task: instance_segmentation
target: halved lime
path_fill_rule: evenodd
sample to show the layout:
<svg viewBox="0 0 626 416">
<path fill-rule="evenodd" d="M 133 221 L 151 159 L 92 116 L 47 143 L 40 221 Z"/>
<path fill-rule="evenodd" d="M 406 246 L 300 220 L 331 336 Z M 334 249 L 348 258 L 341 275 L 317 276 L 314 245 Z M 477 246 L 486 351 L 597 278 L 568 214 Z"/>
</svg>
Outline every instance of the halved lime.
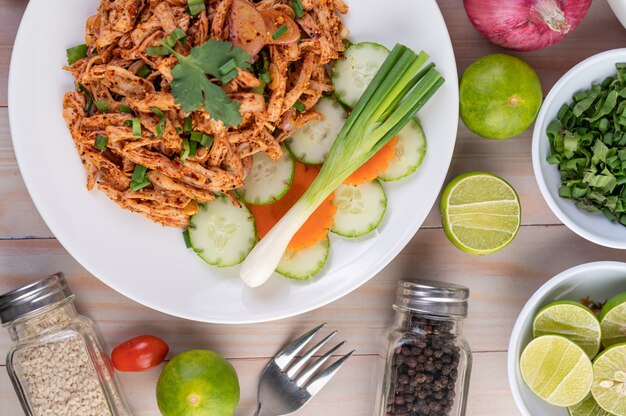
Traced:
<svg viewBox="0 0 626 416">
<path fill-rule="evenodd" d="M 589 394 L 583 401 L 573 406 L 568 407 L 568 409 L 570 416 L 614 416 L 614 415 L 606 411 L 599 406 L 591 394 Z"/>
<path fill-rule="evenodd" d="M 602 344 L 606 347 L 616 344 L 626 342 L 626 291 L 615 296 L 608 301 L 602 309 L 600 314 L 600 318 L 602 333 Z"/>
<path fill-rule="evenodd" d="M 593 379 L 593 373 L 591 361 L 582 349 L 570 340 L 560 336 L 547 335 L 535 339 L 529 343 L 522 353 L 520 360 L 520 370 L 523 379 L 530 389 L 541 398 L 551 404 L 563 407 L 572 406 L 582 401 L 589 393 Z"/>
<path fill-rule="evenodd" d="M 483 172 L 469 172 L 456 177 L 446 186 L 441 199 L 441 208 L 444 230 L 447 236 L 456 247 L 468 253 L 481 255 L 493 253 L 507 246 L 515 237 L 519 229 L 521 221 L 521 210 L 519 198 L 513 187 L 501 178 L 492 174 Z"/>
<path fill-rule="evenodd" d="M 570 301 L 558 301 L 547 305 L 539 311 L 535 317 L 533 324 L 533 336 L 537 337 L 545 335 L 560 335 L 572 341 L 582 348 L 591 360 L 595 357 L 599 351 L 601 334 L 600 329 L 600 324 L 594 313 L 588 308 L 578 302 Z"/>
<path fill-rule="evenodd" d="M 594 398 L 601 408 L 618 416 L 626 416 L 626 344 L 618 344 L 612 346 L 604 351 L 594 360 L 593 367 L 593 378 L 592 393 Z"/>
</svg>

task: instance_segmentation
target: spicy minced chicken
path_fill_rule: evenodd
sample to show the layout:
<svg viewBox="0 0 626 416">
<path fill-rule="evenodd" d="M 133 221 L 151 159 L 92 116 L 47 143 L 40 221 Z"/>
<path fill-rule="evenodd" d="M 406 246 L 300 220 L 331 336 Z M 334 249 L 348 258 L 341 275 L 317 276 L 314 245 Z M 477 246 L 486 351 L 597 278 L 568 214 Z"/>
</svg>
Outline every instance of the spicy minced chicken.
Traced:
<svg viewBox="0 0 626 416">
<path fill-rule="evenodd" d="M 87 20 L 85 44 L 68 50 L 68 68 L 76 79 L 76 90 L 64 94 L 63 113 L 87 175 L 87 189 L 92 190 L 95 186 L 123 208 L 139 213 L 166 226 L 187 227 L 190 216 L 197 212 L 199 203 L 208 202 L 223 193 L 237 203 L 231 192 L 242 185 L 256 152 L 266 152 L 274 161 L 282 155 L 281 143 L 308 122 L 323 118 L 313 108 L 323 94 L 332 91 L 326 65 L 339 57 L 345 49 L 344 40 L 348 34 L 339 16 L 349 10 L 342 0 L 264 0 L 257 2 L 246 0 L 101 0 L 97 13 Z"/>
</svg>

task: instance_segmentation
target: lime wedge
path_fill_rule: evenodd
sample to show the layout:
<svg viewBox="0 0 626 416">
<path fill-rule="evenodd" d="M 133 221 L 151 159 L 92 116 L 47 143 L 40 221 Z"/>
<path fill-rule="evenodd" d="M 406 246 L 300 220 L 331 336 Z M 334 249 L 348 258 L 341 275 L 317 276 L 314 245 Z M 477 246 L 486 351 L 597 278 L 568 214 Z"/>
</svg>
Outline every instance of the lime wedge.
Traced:
<svg viewBox="0 0 626 416">
<path fill-rule="evenodd" d="M 610 299 L 601 310 L 600 318 L 602 333 L 602 344 L 606 347 L 616 344 L 626 342 L 626 292 L 623 292 Z"/>
<path fill-rule="evenodd" d="M 594 360 L 593 369 L 594 374 L 593 378 L 592 393 L 594 398 L 601 408 L 618 416 L 626 416 L 626 344 L 617 344 L 610 347 L 604 351 Z"/>
<path fill-rule="evenodd" d="M 568 407 L 568 409 L 570 416 L 614 416 L 614 415 L 602 409 L 597 403 L 590 393 L 583 401 L 573 406 Z"/>
<path fill-rule="evenodd" d="M 441 198 L 441 208 L 444 230 L 447 236 L 456 247 L 470 254 L 491 254 L 505 247 L 513 240 L 519 229 L 521 221 L 521 209 L 518 196 L 512 186 L 502 179 L 492 174 L 481 172 L 469 172 L 456 177 L 446 187 Z"/>
<path fill-rule="evenodd" d="M 533 324 L 533 336 L 537 337 L 545 335 L 559 335 L 564 337 L 575 343 L 584 350 L 591 360 L 596 356 L 599 350 L 601 334 L 600 329 L 600 324 L 594 313 L 589 309 L 580 303 L 571 301 L 559 301 L 550 304 L 541 309 L 535 317 Z"/>
<path fill-rule="evenodd" d="M 554 405 L 564 407 L 575 405 L 583 400 L 589 393 L 593 379 L 593 373 L 591 361 L 582 349 L 564 337 L 551 335 L 547 335 L 535 339 L 529 343 L 522 353 L 520 360 L 520 369 L 523 380 L 534 393 L 547 402 Z"/>
</svg>

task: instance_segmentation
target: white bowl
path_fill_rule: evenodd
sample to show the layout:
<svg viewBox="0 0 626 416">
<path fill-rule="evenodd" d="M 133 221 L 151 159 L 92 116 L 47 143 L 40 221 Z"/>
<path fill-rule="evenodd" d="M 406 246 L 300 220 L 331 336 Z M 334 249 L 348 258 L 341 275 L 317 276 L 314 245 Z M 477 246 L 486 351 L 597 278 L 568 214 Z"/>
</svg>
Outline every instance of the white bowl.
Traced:
<svg viewBox="0 0 626 416">
<path fill-rule="evenodd" d="M 624 27 L 626 28 L 626 0 L 608 0 L 608 2 L 611 8 L 616 16 Z"/>
<path fill-rule="evenodd" d="M 546 160 L 550 153 L 550 145 L 546 134 L 546 130 L 551 121 L 555 119 L 558 111 L 564 103 L 571 103 L 573 94 L 582 90 L 589 89 L 593 83 L 602 82 L 605 78 L 616 74 L 615 64 L 619 62 L 626 62 L 626 48 L 621 48 L 604 52 L 593 56 L 581 62 L 565 74 L 554 86 L 546 98 L 537 118 L 533 132 L 532 147 L 532 159 L 535 176 L 542 194 L 548 205 L 557 217 L 569 228 L 582 237 L 597 244 L 618 249 L 626 249 L 626 227 L 609 221 L 600 213 L 593 214 L 576 208 L 574 201 L 561 198 L 558 193 L 561 182 L 557 166 L 548 164 Z"/>
<path fill-rule="evenodd" d="M 616 262 L 593 262 L 571 268 L 555 276 L 538 289 L 528 301 L 520 313 L 512 332 L 508 353 L 508 377 L 511 390 L 515 401 L 523 416 L 568 416 L 568 410 L 548 404 L 534 394 L 526 385 L 521 377 L 519 366 L 519 358 L 524 348 L 532 339 L 532 326 L 535 314 L 544 306 L 554 301 L 561 300 L 572 300 L 577 301 L 589 295 L 594 300 L 603 301 L 626 290 L 626 263 Z"/>
</svg>

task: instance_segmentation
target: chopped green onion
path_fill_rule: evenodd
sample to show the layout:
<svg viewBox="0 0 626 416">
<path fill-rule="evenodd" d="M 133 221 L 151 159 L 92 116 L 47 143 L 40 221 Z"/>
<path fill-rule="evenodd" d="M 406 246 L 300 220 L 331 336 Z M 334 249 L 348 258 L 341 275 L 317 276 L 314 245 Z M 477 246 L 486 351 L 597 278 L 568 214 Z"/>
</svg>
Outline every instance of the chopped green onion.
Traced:
<svg viewBox="0 0 626 416">
<path fill-rule="evenodd" d="M 212 144 L 214 139 L 213 136 L 212 136 L 204 134 L 203 133 L 201 141 L 199 143 L 203 146 L 208 148 L 211 147 Z"/>
<path fill-rule="evenodd" d="M 192 131 L 190 135 L 190 140 L 193 141 L 199 142 L 203 139 L 202 138 L 203 133 L 198 131 Z"/>
<path fill-rule="evenodd" d="M 175 129 L 176 133 L 180 135 L 182 132 L 183 134 L 183 130 L 179 127 L 175 127 Z"/>
<path fill-rule="evenodd" d="M 189 11 L 192 16 L 195 16 L 204 10 L 205 10 L 205 5 L 204 0 L 188 0 L 188 5 Z"/>
<path fill-rule="evenodd" d="M 231 58 L 224 64 L 219 68 L 220 74 L 225 75 L 232 71 L 237 69 L 237 65 L 234 59 Z"/>
<path fill-rule="evenodd" d="M 138 76 L 142 78 L 147 78 L 153 71 L 149 66 L 145 65 L 141 67 L 141 69 L 137 72 L 137 76 Z"/>
<path fill-rule="evenodd" d="M 187 34 L 180 28 L 175 28 L 165 40 L 166 44 L 170 46 L 170 47 L 174 47 L 179 40 L 183 44 L 187 37 Z"/>
<path fill-rule="evenodd" d="M 187 138 L 183 138 L 182 141 L 182 150 L 180 156 L 180 160 L 183 165 L 188 156 L 189 158 L 190 150 L 190 146 L 189 141 Z"/>
<path fill-rule="evenodd" d="M 301 0 L 291 0 L 291 4 L 293 11 L 294 9 L 295 17 L 299 19 L 303 17 L 304 16 L 304 12 L 303 7 Z"/>
<path fill-rule="evenodd" d="M 146 48 L 146 53 L 148 57 L 157 56 L 166 56 L 170 54 L 169 50 L 162 46 L 151 46 Z"/>
<path fill-rule="evenodd" d="M 77 82 L 77 87 L 78 91 L 83 93 L 85 96 L 85 105 L 84 109 L 86 113 L 90 113 L 92 109 L 94 104 L 94 100 L 93 95 L 84 85 L 79 82 Z"/>
<path fill-rule="evenodd" d="M 97 135 L 94 142 L 94 147 L 102 151 L 106 149 L 108 142 L 108 138 L 104 136 L 100 135 Z"/>
<path fill-rule="evenodd" d="M 272 229 L 260 241 L 247 256 L 239 272 L 240 276 L 248 286 L 256 287 L 264 283 L 274 272 L 293 236 L 327 197 L 348 177 L 368 160 L 402 130 L 406 125 L 443 84 L 444 80 L 433 64 L 424 66 L 429 56 L 424 53 L 417 54 L 403 45 L 396 45 L 378 71 L 346 120 L 334 143 L 318 175 L 300 198 Z"/>
<path fill-rule="evenodd" d="M 110 112 L 110 109 L 108 101 L 104 100 L 99 100 L 95 102 L 95 105 L 99 112 L 103 113 L 107 113 Z"/>
<path fill-rule="evenodd" d="M 183 121 L 183 133 L 186 134 L 191 134 L 192 128 L 192 117 L 190 116 L 186 117 L 185 117 Z"/>
<path fill-rule="evenodd" d="M 188 249 L 192 247 L 190 237 L 188 228 L 182 232 L 186 248 L 188 248 Z"/>
<path fill-rule="evenodd" d="M 134 182 L 141 182 L 145 179 L 145 175 L 147 170 L 146 166 L 138 164 L 137 164 L 134 169 L 131 179 Z"/>
<path fill-rule="evenodd" d="M 159 117 L 159 121 L 156 126 L 157 138 L 160 138 L 159 139 L 163 137 L 164 129 L 165 129 L 166 117 L 164 113 L 159 109 L 154 107 L 152 107 L 149 109 Z"/>
<path fill-rule="evenodd" d="M 133 114 L 133 110 L 128 106 L 124 104 L 120 104 L 118 107 L 119 111 L 123 113 Z"/>
<path fill-rule="evenodd" d="M 140 139 L 142 135 L 142 131 L 141 124 L 139 118 L 133 118 L 131 121 L 133 136 L 136 139 Z"/>
<path fill-rule="evenodd" d="M 136 192 L 150 185 L 152 183 L 146 178 L 144 178 L 143 181 L 139 182 L 131 182 L 130 187 L 130 189 L 134 192 Z"/>
<path fill-rule="evenodd" d="M 287 26 L 283 24 L 272 34 L 272 38 L 273 40 L 277 40 L 281 37 L 288 31 L 288 27 Z"/>
<path fill-rule="evenodd" d="M 199 143 L 195 141 L 189 141 L 189 157 L 192 157 L 196 155 L 196 151 Z"/>
<path fill-rule="evenodd" d="M 82 44 L 69 48 L 66 51 L 67 61 L 69 65 L 73 65 L 77 61 L 87 56 L 87 52 L 88 48 L 86 44 Z"/>
<path fill-rule="evenodd" d="M 271 76 L 269 71 L 265 71 L 261 73 L 259 78 L 260 78 L 261 81 L 265 82 L 265 84 L 269 84 L 271 81 Z"/>
<path fill-rule="evenodd" d="M 293 108 L 294 108 L 299 112 L 304 112 L 306 109 L 306 105 L 299 100 L 294 103 Z"/>
</svg>

